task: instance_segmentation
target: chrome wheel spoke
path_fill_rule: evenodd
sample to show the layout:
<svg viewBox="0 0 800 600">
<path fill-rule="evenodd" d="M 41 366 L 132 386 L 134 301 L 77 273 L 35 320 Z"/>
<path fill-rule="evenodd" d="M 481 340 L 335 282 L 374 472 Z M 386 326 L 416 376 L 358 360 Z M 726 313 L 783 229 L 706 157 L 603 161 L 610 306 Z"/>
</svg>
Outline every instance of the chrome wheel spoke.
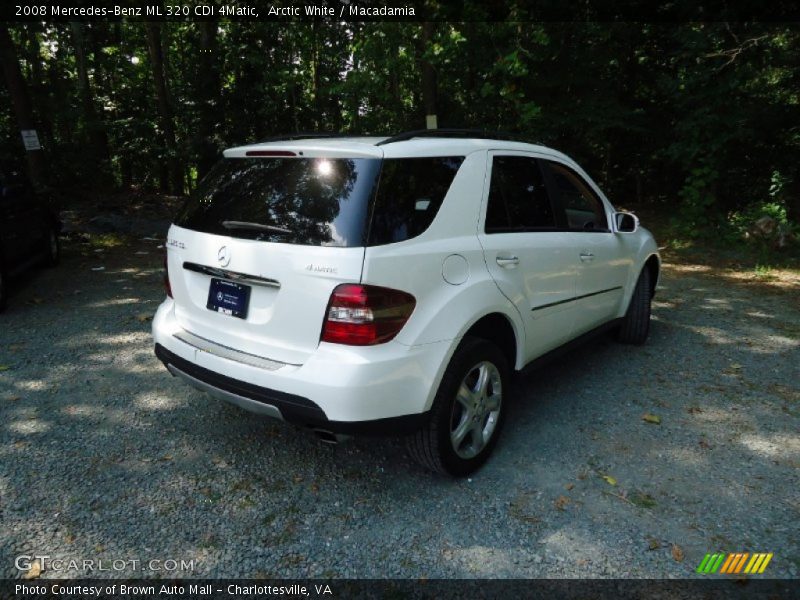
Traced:
<svg viewBox="0 0 800 600">
<path fill-rule="evenodd" d="M 475 387 L 477 396 L 481 398 L 485 397 L 491 376 L 489 363 L 482 363 L 479 368 L 479 376 Z"/>
<path fill-rule="evenodd" d="M 451 439 L 455 448 L 457 450 L 468 433 L 472 431 L 473 422 L 471 413 L 465 412 L 461 421 L 456 428 L 451 434 Z"/>
<path fill-rule="evenodd" d="M 465 411 L 471 411 L 474 406 L 474 394 L 468 387 L 465 381 L 461 383 L 461 384 L 456 395 L 456 399 L 463 407 Z"/>
<path fill-rule="evenodd" d="M 478 454 L 485 444 L 484 431 L 484 419 L 480 418 L 473 423 L 471 430 L 474 454 Z"/>
<path fill-rule="evenodd" d="M 451 444 L 457 455 L 463 459 L 472 459 L 481 453 L 492 438 L 498 421 L 502 403 L 501 378 L 497 367 L 489 361 L 483 361 L 468 371 L 457 390 L 452 408 L 450 432 Z"/>
</svg>

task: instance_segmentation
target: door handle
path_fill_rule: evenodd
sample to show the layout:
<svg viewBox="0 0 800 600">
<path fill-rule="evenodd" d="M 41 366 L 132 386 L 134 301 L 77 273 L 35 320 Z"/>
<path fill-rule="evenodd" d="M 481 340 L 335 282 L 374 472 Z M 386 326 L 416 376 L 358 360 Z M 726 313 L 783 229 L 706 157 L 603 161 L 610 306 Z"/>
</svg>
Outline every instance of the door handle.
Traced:
<svg viewBox="0 0 800 600">
<path fill-rule="evenodd" d="M 585 251 L 580 253 L 580 260 L 583 262 L 589 262 L 593 260 L 594 258 L 594 254 Z"/>
<path fill-rule="evenodd" d="M 496 262 L 500 267 L 505 268 L 515 268 L 519 263 L 519 257 L 515 256 L 498 255 L 496 258 Z"/>
</svg>

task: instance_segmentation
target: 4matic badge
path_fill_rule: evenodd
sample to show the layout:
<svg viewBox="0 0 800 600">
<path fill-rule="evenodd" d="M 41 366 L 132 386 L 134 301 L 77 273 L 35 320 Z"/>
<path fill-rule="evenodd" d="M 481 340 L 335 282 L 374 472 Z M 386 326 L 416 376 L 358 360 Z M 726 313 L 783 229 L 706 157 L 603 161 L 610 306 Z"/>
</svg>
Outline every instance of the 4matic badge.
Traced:
<svg viewBox="0 0 800 600">
<path fill-rule="evenodd" d="M 321 273 L 337 274 L 338 269 L 334 267 L 325 266 L 310 264 L 305 267 L 305 270 L 312 272 Z"/>
</svg>

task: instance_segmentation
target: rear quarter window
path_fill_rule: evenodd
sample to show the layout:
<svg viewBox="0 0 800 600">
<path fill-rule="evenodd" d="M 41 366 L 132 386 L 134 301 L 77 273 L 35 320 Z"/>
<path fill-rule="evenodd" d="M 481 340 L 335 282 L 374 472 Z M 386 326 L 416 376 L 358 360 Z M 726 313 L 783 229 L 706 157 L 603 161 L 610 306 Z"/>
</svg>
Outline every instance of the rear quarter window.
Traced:
<svg viewBox="0 0 800 600">
<path fill-rule="evenodd" d="M 399 242 L 418 236 L 428 228 L 437 214 L 457 172 L 464 160 L 462 156 L 384 159 L 374 204 L 369 237 L 369 245 L 373 246 Z"/>
</svg>

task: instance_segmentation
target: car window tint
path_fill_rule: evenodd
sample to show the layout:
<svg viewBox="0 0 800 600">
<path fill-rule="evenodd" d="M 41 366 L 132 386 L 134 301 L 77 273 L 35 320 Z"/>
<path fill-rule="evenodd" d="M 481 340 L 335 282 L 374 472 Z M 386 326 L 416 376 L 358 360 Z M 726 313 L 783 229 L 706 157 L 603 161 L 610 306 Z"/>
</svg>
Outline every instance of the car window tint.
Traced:
<svg viewBox="0 0 800 600">
<path fill-rule="evenodd" d="M 364 244 L 369 207 L 380 166 L 381 159 L 225 158 L 200 183 L 176 219 L 176 225 L 202 232 L 265 241 L 304 245 L 354 247 Z M 230 221 L 260 224 L 273 229 L 230 228 Z"/>
<path fill-rule="evenodd" d="M 419 235 L 429 227 L 437 213 L 465 157 L 437 157 L 389 159 L 383 160 L 375 202 L 368 245 L 373 246 L 403 241 Z"/>
<path fill-rule="evenodd" d="M 608 224 L 602 202 L 596 196 L 582 178 L 568 168 L 558 163 L 548 162 L 549 167 L 562 204 L 566 213 L 569 229 L 588 230 L 608 230 Z"/>
<path fill-rule="evenodd" d="M 531 157 L 519 156 L 495 156 L 493 160 L 485 226 L 485 233 L 496 233 L 545 229 L 552 229 L 556 227 L 555 216 L 537 160 Z"/>
</svg>

